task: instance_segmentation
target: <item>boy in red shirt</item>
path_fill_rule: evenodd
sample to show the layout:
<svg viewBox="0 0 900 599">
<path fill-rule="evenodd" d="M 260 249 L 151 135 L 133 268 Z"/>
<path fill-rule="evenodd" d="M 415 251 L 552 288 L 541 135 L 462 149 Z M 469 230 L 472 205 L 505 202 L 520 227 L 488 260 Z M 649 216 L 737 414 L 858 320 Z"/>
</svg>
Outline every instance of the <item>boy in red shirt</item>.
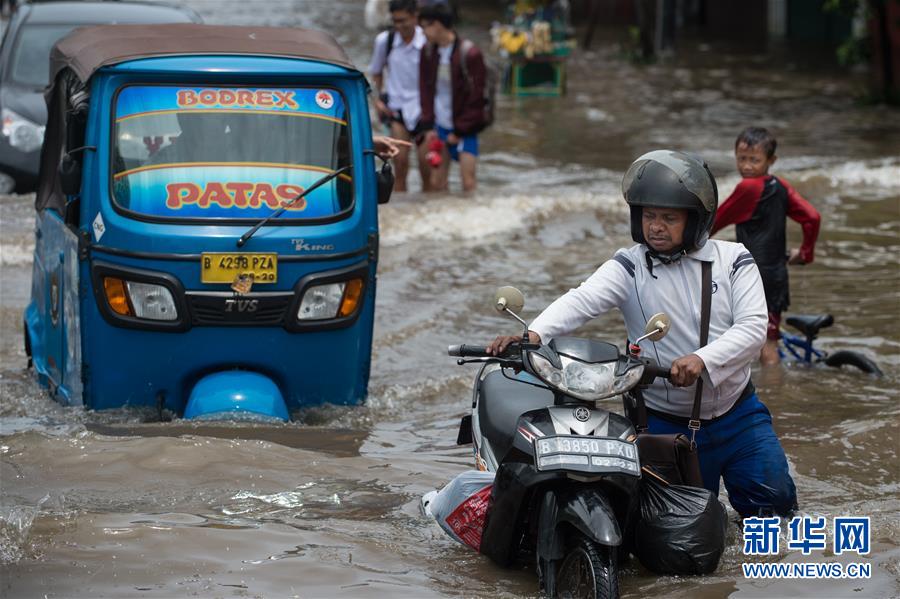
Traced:
<svg viewBox="0 0 900 599">
<path fill-rule="evenodd" d="M 747 248 L 758 266 L 764 287 L 769 315 L 767 340 L 760 357 L 762 365 L 773 365 L 779 362 L 777 343 L 780 336 L 779 327 L 782 313 L 790 303 L 787 264 L 805 264 L 813 262 L 815 245 L 820 225 L 820 213 L 783 179 L 770 175 L 768 171 L 775 162 L 776 139 L 767 129 L 758 127 L 748 127 L 736 138 L 735 149 L 736 163 L 742 179 L 733 192 L 717 211 L 711 234 L 731 224 L 736 224 L 737 241 Z M 793 248 L 786 257 L 786 216 L 799 223 L 804 233 L 801 248 Z"/>
</svg>

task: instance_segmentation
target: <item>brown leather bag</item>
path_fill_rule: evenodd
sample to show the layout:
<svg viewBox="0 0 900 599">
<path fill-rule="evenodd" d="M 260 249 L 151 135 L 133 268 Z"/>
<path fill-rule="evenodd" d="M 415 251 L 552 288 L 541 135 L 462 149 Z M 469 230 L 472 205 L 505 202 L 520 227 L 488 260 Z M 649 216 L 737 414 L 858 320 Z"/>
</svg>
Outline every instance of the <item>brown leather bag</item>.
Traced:
<svg viewBox="0 0 900 599">
<path fill-rule="evenodd" d="M 649 470 L 671 484 L 703 487 L 703 483 L 696 448 L 692 448 L 691 442 L 685 434 L 661 434 L 639 433 L 636 442 L 638 448 L 642 469 Z"/>
<path fill-rule="evenodd" d="M 700 412 L 703 383 L 702 379 L 698 377 L 691 418 L 688 425 L 692 434 L 690 440 L 685 434 L 653 434 L 647 432 L 647 418 L 646 409 L 640 389 L 635 392 L 637 422 L 636 426 L 638 433 L 636 442 L 642 467 L 671 484 L 685 485 L 699 487 L 703 486 L 695 440 L 695 436 L 700 427 Z M 702 261 L 702 289 L 700 347 L 704 347 L 708 343 L 708 338 L 711 304 L 711 262 Z"/>
</svg>

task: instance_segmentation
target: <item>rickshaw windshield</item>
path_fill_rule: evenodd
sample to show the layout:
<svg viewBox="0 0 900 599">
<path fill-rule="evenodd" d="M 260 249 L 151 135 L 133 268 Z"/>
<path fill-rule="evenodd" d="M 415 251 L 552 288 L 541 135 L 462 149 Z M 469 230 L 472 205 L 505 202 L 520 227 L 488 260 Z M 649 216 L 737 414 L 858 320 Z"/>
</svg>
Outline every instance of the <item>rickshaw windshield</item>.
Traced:
<svg viewBox="0 0 900 599">
<path fill-rule="evenodd" d="M 122 88 L 115 99 L 114 144 L 112 155 L 112 186 L 114 202 L 121 208 L 140 215 L 166 219 L 231 219 L 248 221 L 262 218 L 289 201 L 322 176 L 350 164 L 349 129 L 345 103 L 337 90 L 316 88 L 198 87 L 157 85 L 145 86 L 134 85 Z M 286 211 L 281 219 L 321 219 L 348 213 L 353 203 L 351 171 L 312 191 Z"/>
</svg>

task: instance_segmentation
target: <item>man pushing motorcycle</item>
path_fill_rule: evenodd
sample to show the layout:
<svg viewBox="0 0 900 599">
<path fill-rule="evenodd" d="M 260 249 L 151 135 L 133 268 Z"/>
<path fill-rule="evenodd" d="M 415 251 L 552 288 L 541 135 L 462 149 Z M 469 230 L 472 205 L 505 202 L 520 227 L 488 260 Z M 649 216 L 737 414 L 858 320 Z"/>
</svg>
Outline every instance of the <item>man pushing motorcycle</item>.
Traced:
<svg viewBox="0 0 900 599">
<path fill-rule="evenodd" d="M 641 155 L 628 169 L 623 180 L 623 195 L 630 208 L 631 233 L 636 245 L 619 250 L 580 285 L 554 301 L 529 326 L 530 342 L 547 344 L 554 337 L 569 334 L 589 320 L 617 307 L 622 311 L 630 340 L 642 336 L 648 316 L 663 311 L 673 319 L 669 334 L 643 351 L 662 365 L 671 364 L 670 381 L 659 379 L 643 392 L 648 410 L 648 424 L 650 433 L 682 433 L 691 438 L 690 419 L 697 381 L 703 379 L 699 430 L 696 441 L 704 486 L 717 495 L 722 476 L 733 508 L 743 517 L 774 514 L 787 515 L 797 508 L 796 491 L 783 450 L 774 431 L 770 413 L 758 397 L 750 379 L 750 365 L 766 341 L 767 309 L 762 282 L 754 259 L 742 244 L 708 239 L 718 203 L 716 181 L 704 162 L 683 152 L 660 150 Z M 710 262 L 712 276 L 708 344 L 698 348 L 701 328 L 701 262 Z M 522 341 L 519 336 L 499 336 L 486 348 L 490 355 L 500 355 L 511 343 Z"/>
</svg>

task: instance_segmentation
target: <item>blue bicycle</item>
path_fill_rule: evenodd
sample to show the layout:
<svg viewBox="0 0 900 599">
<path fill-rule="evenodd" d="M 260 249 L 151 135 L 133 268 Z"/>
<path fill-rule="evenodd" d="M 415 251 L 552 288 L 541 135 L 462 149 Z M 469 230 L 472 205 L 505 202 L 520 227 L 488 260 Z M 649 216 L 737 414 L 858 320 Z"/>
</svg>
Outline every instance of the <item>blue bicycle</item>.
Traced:
<svg viewBox="0 0 900 599">
<path fill-rule="evenodd" d="M 853 366 L 866 373 L 881 377 L 883 373 L 873 361 L 858 352 L 846 350 L 840 350 L 829 354 L 812 346 L 813 342 L 817 337 L 820 329 L 830 327 L 834 322 L 834 317 L 828 313 L 819 315 L 801 315 L 787 316 L 785 323 L 801 332 L 803 337 L 782 332 L 779 356 L 784 359 L 790 354 L 795 360 L 809 364 L 824 362 L 826 365 L 839 368 L 845 365 Z"/>
</svg>

